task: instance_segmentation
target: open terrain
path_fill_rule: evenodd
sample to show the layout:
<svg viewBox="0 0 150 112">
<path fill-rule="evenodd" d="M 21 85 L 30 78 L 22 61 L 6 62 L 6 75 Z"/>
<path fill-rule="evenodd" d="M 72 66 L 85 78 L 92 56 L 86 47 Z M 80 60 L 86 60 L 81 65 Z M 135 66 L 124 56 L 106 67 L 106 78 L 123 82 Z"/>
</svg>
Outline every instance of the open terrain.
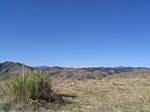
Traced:
<svg viewBox="0 0 150 112">
<path fill-rule="evenodd" d="M 2 79 L 0 82 L 0 112 L 34 112 L 32 111 L 39 112 L 150 112 L 150 68 L 136 67 L 138 68 L 128 67 L 116 67 L 112 68 L 106 67 L 100 67 L 78 68 L 69 68 L 54 66 L 56 67 L 49 67 L 45 66 L 37 67 L 31 67 L 20 63 L 10 62 L 0 63 L 0 79 Z M 39 106 L 40 107 L 26 104 L 22 106 L 23 105 L 13 103 L 13 106 L 10 102 L 10 98 L 7 97 L 7 93 L 4 93 L 3 86 L 5 82 L 4 78 L 8 80 L 13 73 L 23 73 L 31 72 L 34 71 L 46 74 L 52 78 L 52 83 L 51 81 L 53 91 L 64 99 L 64 102 L 61 104 L 54 103 L 56 104 L 49 103 L 45 105 Z"/>
<path fill-rule="evenodd" d="M 10 112 L 19 112 L 21 111 L 26 112 L 30 112 L 34 111 L 39 112 L 150 112 L 150 79 L 139 78 L 135 78 L 131 79 L 114 79 L 94 80 L 90 79 L 80 80 L 73 80 L 69 79 L 65 80 L 59 79 L 53 79 L 52 84 L 53 89 L 56 93 L 61 94 L 68 96 L 63 98 L 67 101 L 64 105 L 56 106 L 51 104 L 46 106 L 40 107 L 36 109 L 30 108 L 31 107 L 24 109 L 20 109 L 19 106 L 17 107 L 14 106 L 9 108 L 9 104 L 8 106 L 6 102 L 8 100 L 1 88 L 0 95 L 0 105 L 1 111 L 4 110 Z M 0 85 L 2 87 L 3 83 L 2 81 Z"/>
</svg>

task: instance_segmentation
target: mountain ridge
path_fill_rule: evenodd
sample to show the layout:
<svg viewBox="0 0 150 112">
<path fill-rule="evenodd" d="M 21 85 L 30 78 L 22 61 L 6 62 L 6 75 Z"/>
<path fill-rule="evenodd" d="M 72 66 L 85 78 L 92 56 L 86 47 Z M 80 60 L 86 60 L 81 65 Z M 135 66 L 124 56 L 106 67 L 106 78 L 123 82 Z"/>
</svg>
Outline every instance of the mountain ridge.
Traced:
<svg viewBox="0 0 150 112">
<path fill-rule="evenodd" d="M 116 75 L 116 74 L 120 76 L 120 74 L 129 74 L 133 72 L 140 73 L 147 72 L 145 73 L 150 73 L 150 68 L 144 67 L 125 67 L 121 66 L 117 67 L 90 67 L 74 68 L 64 67 L 54 66 L 48 67 L 50 66 L 44 66 L 34 67 L 23 64 L 18 62 L 6 61 L 7 62 L 0 63 L 0 77 L 3 76 L 1 77 L 5 78 L 5 76 L 10 77 L 11 75 L 11 73 L 19 73 L 23 72 L 38 71 L 45 73 L 52 77 L 66 77 L 83 78 L 88 78 L 93 79 L 97 77 L 104 77 Z"/>
</svg>

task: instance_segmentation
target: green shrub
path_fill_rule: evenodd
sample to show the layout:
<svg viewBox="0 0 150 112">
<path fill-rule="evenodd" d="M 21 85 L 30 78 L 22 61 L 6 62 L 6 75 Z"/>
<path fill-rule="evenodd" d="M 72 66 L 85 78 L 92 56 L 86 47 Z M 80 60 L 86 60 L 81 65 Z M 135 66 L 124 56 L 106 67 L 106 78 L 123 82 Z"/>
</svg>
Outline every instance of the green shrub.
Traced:
<svg viewBox="0 0 150 112">
<path fill-rule="evenodd" d="M 38 73 L 36 72 L 32 72 L 34 73 L 17 74 L 13 75 L 10 80 L 6 82 L 6 90 L 9 96 L 15 100 L 16 101 L 21 101 L 25 102 L 23 101 L 30 103 L 39 103 L 41 101 L 50 101 L 51 99 L 51 94 L 52 92 L 51 87 L 51 83 L 50 83 L 51 81 L 49 77 L 47 75 Z"/>
<path fill-rule="evenodd" d="M 102 76 L 98 76 L 97 75 L 96 80 L 102 80 L 104 78 Z"/>
</svg>

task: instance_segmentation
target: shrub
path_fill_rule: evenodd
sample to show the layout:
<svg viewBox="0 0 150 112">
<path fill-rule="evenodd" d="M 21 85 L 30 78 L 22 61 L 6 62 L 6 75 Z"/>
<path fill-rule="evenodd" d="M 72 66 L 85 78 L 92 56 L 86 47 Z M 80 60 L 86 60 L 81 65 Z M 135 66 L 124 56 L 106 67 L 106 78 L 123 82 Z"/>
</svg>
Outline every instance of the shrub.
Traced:
<svg viewBox="0 0 150 112">
<path fill-rule="evenodd" d="M 96 80 L 102 80 L 104 78 L 102 76 L 98 76 L 97 75 Z"/>
<path fill-rule="evenodd" d="M 42 101 L 50 101 L 52 99 L 51 95 L 52 91 L 51 88 L 51 83 L 50 83 L 51 81 L 49 77 L 47 75 L 38 73 L 36 72 L 31 72 L 33 73 L 17 74 L 13 75 L 10 80 L 9 79 L 6 83 L 6 90 L 9 96 L 15 100 L 16 101 L 21 101 L 25 102 L 23 101 L 30 103 L 40 103 Z"/>
</svg>

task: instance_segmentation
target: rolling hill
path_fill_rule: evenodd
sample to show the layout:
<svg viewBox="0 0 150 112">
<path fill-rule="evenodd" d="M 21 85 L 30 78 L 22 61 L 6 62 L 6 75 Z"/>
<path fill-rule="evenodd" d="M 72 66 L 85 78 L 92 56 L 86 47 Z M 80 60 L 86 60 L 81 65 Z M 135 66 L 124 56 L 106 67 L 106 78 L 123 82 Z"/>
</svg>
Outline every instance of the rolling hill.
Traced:
<svg viewBox="0 0 150 112">
<path fill-rule="evenodd" d="M 22 71 L 26 72 L 33 71 L 40 71 L 48 74 L 49 76 L 54 77 L 71 77 L 84 79 L 83 78 L 93 79 L 97 77 L 103 77 L 114 78 L 131 77 L 143 75 L 149 76 L 150 74 L 150 70 L 149 68 L 137 67 L 138 68 L 130 67 L 121 67 L 123 66 L 111 68 L 112 67 L 96 67 L 78 68 L 69 68 L 56 66 L 50 67 L 47 66 L 33 67 L 16 62 L 2 62 L 4 63 L 0 63 L 0 77 L 5 78 L 6 78 L 10 77 L 12 73 L 21 73 Z"/>
</svg>

